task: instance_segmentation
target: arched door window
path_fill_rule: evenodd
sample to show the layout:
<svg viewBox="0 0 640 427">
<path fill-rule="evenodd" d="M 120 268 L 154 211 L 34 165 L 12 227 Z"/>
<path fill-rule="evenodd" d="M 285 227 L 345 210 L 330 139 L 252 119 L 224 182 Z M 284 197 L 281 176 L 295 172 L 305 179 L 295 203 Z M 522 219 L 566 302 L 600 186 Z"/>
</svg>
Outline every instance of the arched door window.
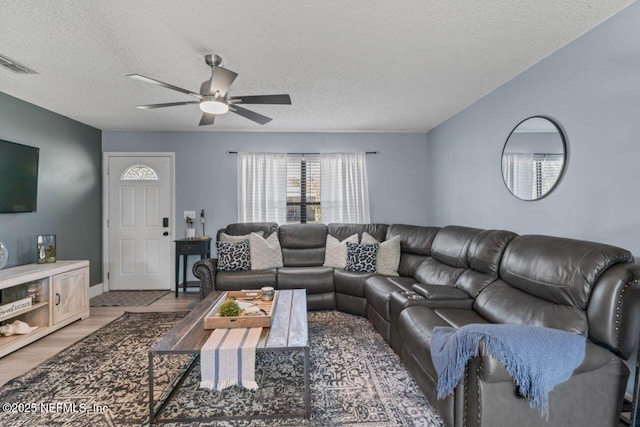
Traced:
<svg viewBox="0 0 640 427">
<path fill-rule="evenodd" d="M 150 167 L 146 165 L 142 164 L 137 164 L 131 166 L 124 170 L 121 176 L 121 181 L 158 181 L 158 176 L 154 170 Z"/>
</svg>

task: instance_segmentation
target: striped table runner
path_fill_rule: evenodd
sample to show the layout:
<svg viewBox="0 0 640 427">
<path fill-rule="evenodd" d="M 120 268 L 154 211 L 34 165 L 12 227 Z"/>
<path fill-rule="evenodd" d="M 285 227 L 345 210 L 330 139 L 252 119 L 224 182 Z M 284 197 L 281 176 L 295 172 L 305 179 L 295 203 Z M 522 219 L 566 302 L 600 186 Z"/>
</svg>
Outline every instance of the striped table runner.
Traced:
<svg viewBox="0 0 640 427">
<path fill-rule="evenodd" d="M 200 387 L 218 391 L 235 385 L 249 389 L 258 389 L 255 379 L 255 360 L 256 348 L 263 328 L 233 328 L 231 329 L 215 329 L 201 350 L 201 380 Z"/>
</svg>

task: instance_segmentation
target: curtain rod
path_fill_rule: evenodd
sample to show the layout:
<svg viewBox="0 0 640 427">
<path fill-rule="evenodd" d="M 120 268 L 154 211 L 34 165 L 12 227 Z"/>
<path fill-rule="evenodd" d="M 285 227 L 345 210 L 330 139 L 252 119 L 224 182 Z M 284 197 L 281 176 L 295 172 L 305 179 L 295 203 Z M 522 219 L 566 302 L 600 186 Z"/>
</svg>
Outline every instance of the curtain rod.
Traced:
<svg viewBox="0 0 640 427">
<path fill-rule="evenodd" d="M 299 155 L 303 156 L 310 155 L 320 155 L 325 153 L 313 152 L 315 153 L 301 153 L 287 152 L 286 155 Z M 364 154 L 371 155 L 376 155 L 380 153 L 379 151 L 368 151 Z M 235 151 L 227 151 L 227 154 L 236 154 L 239 152 Z"/>
</svg>

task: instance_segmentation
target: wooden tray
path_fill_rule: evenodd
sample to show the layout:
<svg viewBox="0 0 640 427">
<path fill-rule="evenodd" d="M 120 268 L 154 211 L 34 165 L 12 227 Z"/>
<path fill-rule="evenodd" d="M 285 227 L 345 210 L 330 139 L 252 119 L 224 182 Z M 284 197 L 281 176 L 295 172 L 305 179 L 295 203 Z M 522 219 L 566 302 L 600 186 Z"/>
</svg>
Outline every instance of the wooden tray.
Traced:
<svg viewBox="0 0 640 427">
<path fill-rule="evenodd" d="M 272 301 L 264 301 L 260 298 L 262 294 L 261 290 L 249 290 L 245 291 L 229 291 L 218 301 L 204 318 L 204 329 L 233 328 L 270 327 L 272 316 L 272 311 L 278 296 L 278 291 L 275 291 L 274 297 Z M 239 316 L 222 317 L 218 314 L 218 310 L 221 304 L 225 302 L 228 298 L 233 298 L 239 301 L 249 302 L 253 303 L 266 312 L 266 314 L 262 313 L 256 314 L 243 314 Z"/>
</svg>

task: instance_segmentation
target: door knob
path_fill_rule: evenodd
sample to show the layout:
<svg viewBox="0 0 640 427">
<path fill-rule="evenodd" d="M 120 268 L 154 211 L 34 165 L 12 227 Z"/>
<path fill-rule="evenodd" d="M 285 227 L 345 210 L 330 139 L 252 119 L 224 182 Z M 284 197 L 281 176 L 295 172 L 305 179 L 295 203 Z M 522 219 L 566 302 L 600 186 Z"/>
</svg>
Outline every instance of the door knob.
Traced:
<svg viewBox="0 0 640 427">
<path fill-rule="evenodd" d="M 170 232 L 167 231 L 163 232 L 164 237 L 165 236 L 168 236 L 170 234 L 168 233 Z"/>
</svg>

